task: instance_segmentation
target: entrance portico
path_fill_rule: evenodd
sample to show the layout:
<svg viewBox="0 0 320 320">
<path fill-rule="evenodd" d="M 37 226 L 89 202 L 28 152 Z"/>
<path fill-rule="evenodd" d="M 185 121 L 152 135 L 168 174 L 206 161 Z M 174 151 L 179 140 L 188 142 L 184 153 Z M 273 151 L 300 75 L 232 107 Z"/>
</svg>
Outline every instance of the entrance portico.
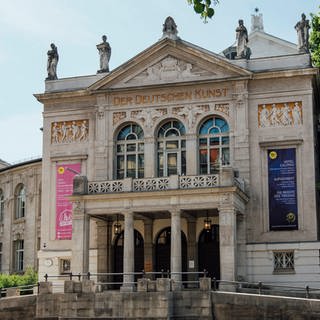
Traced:
<svg viewBox="0 0 320 320">
<path fill-rule="evenodd" d="M 111 220 L 115 221 L 117 215 L 121 217 L 124 230 L 123 249 L 123 281 L 122 290 L 133 290 L 134 284 L 134 272 L 139 270 L 135 270 L 135 248 L 134 231 L 137 226 L 144 238 L 145 251 L 144 256 L 144 264 L 146 271 L 155 271 L 155 245 L 156 234 L 160 232 L 163 227 L 169 227 L 171 244 L 170 255 L 170 269 L 171 279 L 175 289 L 181 288 L 182 274 L 182 253 L 181 232 L 187 235 L 188 249 L 188 271 L 204 271 L 198 269 L 197 249 L 197 239 L 203 229 L 203 221 L 209 213 L 210 218 L 214 219 L 216 225 L 219 225 L 219 247 L 221 279 L 233 281 L 237 279 L 237 259 L 236 255 L 238 242 L 237 230 L 243 230 L 238 224 L 244 223 L 245 219 L 237 219 L 238 214 L 244 216 L 246 203 L 248 199 L 245 193 L 229 178 L 230 186 L 204 187 L 185 189 L 181 189 L 178 185 L 173 189 L 144 192 L 131 192 L 133 191 L 104 193 L 98 192 L 90 192 L 93 183 L 97 186 L 100 182 L 89 182 L 89 192 L 75 189 L 71 200 L 74 204 L 74 228 L 72 254 L 73 258 L 72 273 L 84 273 L 89 271 L 89 245 L 85 239 L 90 239 L 88 219 L 96 219 L 100 221 L 97 235 L 99 244 L 101 239 L 106 239 L 105 233 L 112 231 L 109 225 Z M 99 264 L 97 272 L 114 272 L 112 262 L 106 260 L 113 259 L 110 247 L 112 241 L 108 240 L 109 248 L 105 247 L 104 251 L 98 250 L 98 261 L 105 261 L 107 265 Z M 83 213 L 77 214 L 77 203 L 83 203 Z M 103 229 L 101 219 L 107 220 Z M 108 259 L 99 256 L 108 254 Z M 113 237 L 112 233 L 109 237 Z"/>
</svg>

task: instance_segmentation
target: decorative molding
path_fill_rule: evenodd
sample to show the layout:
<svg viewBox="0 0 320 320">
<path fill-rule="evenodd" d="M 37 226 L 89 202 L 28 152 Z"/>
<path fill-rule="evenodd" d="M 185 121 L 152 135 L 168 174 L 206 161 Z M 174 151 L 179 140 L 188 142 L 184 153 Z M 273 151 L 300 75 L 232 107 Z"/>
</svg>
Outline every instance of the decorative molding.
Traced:
<svg viewBox="0 0 320 320">
<path fill-rule="evenodd" d="M 262 104 L 258 105 L 258 128 L 279 127 L 290 127 L 295 126 L 302 125 L 303 121 L 302 108 L 302 101 L 297 101 L 293 102 L 289 102 L 268 104 Z"/>
<path fill-rule="evenodd" d="M 214 107 L 214 111 L 216 111 L 226 114 L 228 116 L 230 116 L 230 107 L 228 103 L 224 104 L 215 104 Z"/>
<path fill-rule="evenodd" d="M 167 109 L 163 108 L 164 109 L 152 109 L 133 111 L 131 113 L 131 117 L 141 120 L 144 122 L 144 126 L 147 128 L 152 128 L 156 120 L 166 114 L 167 114 Z"/>
<path fill-rule="evenodd" d="M 69 121 L 53 122 L 51 125 L 51 143 L 54 144 L 69 143 L 80 142 L 84 142 L 88 140 L 89 122 L 87 118 L 82 120 L 75 120 Z"/>
<path fill-rule="evenodd" d="M 126 112 L 114 112 L 113 115 L 113 125 L 115 125 L 123 119 L 127 118 L 126 117 Z"/>
</svg>

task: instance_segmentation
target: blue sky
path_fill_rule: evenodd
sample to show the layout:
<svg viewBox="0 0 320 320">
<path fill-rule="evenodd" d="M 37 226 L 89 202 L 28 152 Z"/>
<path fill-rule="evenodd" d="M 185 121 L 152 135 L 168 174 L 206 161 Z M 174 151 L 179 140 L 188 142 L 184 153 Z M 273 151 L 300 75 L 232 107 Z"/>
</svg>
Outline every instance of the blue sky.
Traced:
<svg viewBox="0 0 320 320">
<path fill-rule="evenodd" d="M 123 0 L 119 1 L 101 0 L 58 0 L 54 1 L 42 0 L 0 0 L 0 69 L 1 73 L 0 106 L 1 113 L 0 122 L 0 158 L 11 163 L 42 155 L 42 134 L 39 129 L 42 125 L 42 105 L 33 97 L 33 93 L 42 93 L 44 89 L 44 80 L 46 76 L 46 53 L 51 42 L 55 43 L 59 51 L 58 78 L 95 74 L 100 65 L 96 44 L 101 42 L 101 36 L 105 33 L 112 48 L 110 68 L 112 70 L 157 41 L 162 36 L 162 24 L 167 16 L 172 16 L 178 26 L 179 36 L 185 40 L 218 53 L 233 43 L 235 39 L 235 29 L 239 18 L 243 19 L 249 31 L 251 22 L 251 15 L 257 6 L 263 15 L 265 32 L 295 43 L 297 38 L 294 26 L 304 11 L 309 18 L 309 13 L 319 11 L 320 0 L 220 0 L 214 18 L 206 24 L 198 17 L 188 5 L 186 0 Z"/>
</svg>

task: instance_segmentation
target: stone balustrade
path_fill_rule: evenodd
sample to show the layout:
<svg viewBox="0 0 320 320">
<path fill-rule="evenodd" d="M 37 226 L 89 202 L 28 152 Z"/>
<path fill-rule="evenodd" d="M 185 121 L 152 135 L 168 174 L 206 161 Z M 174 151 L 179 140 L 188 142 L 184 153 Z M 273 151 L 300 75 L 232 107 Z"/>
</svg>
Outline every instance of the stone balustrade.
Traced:
<svg viewBox="0 0 320 320">
<path fill-rule="evenodd" d="M 234 179 L 232 168 L 224 168 L 220 174 L 204 175 L 190 175 L 186 176 L 172 175 L 168 177 L 146 178 L 136 179 L 130 178 L 126 178 L 119 180 L 97 181 L 91 181 L 87 182 L 87 194 L 99 194 L 125 192 L 143 192 L 160 191 L 182 189 L 207 188 L 219 187 L 236 186 L 243 189 L 239 182 Z M 82 193 L 78 189 L 76 193 Z"/>
</svg>

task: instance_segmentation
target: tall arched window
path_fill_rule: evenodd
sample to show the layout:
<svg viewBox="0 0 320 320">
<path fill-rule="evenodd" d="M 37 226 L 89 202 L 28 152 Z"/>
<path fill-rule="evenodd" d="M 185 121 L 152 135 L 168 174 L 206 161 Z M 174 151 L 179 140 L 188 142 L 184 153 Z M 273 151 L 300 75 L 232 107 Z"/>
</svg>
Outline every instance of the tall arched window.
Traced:
<svg viewBox="0 0 320 320">
<path fill-rule="evenodd" d="M 117 137 L 116 146 L 116 179 L 122 179 L 127 177 L 138 178 L 144 178 L 144 134 L 142 129 L 139 125 L 135 124 L 129 124 L 121 129 Z"/>
<path fill-rule="evenodd" d="M 199 132 L 199 168 L 200 174 L 211 174 L 218 173 L 221 167 L 225 165 L 229 165 L 230 161 L 229 150 L 229 126 L 227 122 L 223 119 L 217 116 L 213 116 L 204 121 L 200 127 Z"/>
<path fill-rule="evenodd" d="M 16 194 L 15 201 L 15 219 L 17 219 L 21 218 L 25 216 L 25 207 L 26 197 L 25 188 L 23 184 L 20 184 L 16 189 L 16 191 L 15 196 Z"/>
<path fill-rule="evenodd" d="M 181 122 L 175 120 L 171 120 L 160 127 L 158 134 L 157 148 L 158 152 L 158 176 L 167 176 L 175 174 L 182 175 L 186 174 L 186 153 L 185 132 L 185 128 Z"/>
<path fill-rule="evenodd" d="M 3 221 L 4 215 L 4 195 L 2 189 L 0 189 L 0 221 Z"/>
</svg>

